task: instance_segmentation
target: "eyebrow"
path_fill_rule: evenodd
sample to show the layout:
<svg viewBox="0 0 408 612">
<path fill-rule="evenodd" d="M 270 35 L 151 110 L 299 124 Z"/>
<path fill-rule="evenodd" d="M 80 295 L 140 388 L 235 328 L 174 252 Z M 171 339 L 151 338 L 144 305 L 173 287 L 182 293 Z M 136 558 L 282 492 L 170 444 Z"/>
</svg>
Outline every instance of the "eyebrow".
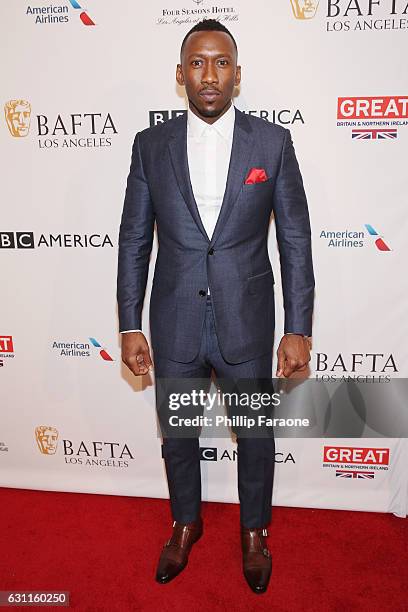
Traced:
<svg viewBox="0 0 408 612">
<path fill-rule="evenodd" d="M 190 53 L 187 57 L 187 59 L 191 59 L 193 57 L 207 57 L 207 54 L 203 54 L 203 53 L 198 52 L 196 53 Z M 215 57 L 219 57 L 217 58 L 223 57 L 227 57 L 232 58 L 232 56 L 231 54 L 227 52 L 228 53 L 218 53 L 212 55 Z"/>
</svg>

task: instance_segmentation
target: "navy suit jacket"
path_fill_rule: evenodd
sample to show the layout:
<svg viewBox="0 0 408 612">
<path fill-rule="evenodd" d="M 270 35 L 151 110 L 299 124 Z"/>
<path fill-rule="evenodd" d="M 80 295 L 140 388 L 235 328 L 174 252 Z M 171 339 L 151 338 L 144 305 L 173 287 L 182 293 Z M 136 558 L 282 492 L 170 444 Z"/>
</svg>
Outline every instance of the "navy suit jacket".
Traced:
<svg viewBox="0 0 408 612">
<path fill-rule="evenodd" d="M 119 235 L 117 292 L 120 331 L 142 328 L 141 315 L 145 292 L 155 221 L 159 245 L 150 302 L 150 328 L 153 353 L 184 363 L 192 362 L 199 350 L 206 307 L 206 293 L 209 285 L 213 303 L 216 329 L 221 352 L 225 360 L 232 363 L 240 363 L 272 351 L 275 321 L 274 312 L 274 277 L 267 249 L 268 225 L 273 211 L 279 250 L 285 314 L 285 332 L 311 335 L 314 286 L 309 215 L 303 183 L 289 130 L 253 116 L 249 116 L 236 109 L 232 148 L 225 192 L 219 216 L 212 237 L 207 235 L 199 214 L 192 190 L 187 160 L 187 114 L 137 133 L 134 142 Z M 252 167 L 265 169 L 268 180 L 253 184 L 245 184 L 245 178 Z"/>
</svg>

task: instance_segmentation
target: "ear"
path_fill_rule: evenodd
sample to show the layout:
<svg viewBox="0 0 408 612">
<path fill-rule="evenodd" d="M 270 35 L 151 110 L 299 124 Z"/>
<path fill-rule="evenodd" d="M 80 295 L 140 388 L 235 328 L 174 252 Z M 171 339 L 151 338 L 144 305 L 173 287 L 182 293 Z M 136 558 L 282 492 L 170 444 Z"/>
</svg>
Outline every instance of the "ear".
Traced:
<svg viewBox="0 0 408 612">
<path fill-rule="evenodd" d="M 182 86 L 185 84 L 184 79 L 184 77 L 181 64 L 177 64 L 176 71 L 176 81 L 178 84 L 178 85 Z"/>
<path fill-rule="evenodd" d="M 241 67 L 239 64 L 236 68 L 234 85 L 237 86 L 240 84 L 241 80 Z"/>
</svg>

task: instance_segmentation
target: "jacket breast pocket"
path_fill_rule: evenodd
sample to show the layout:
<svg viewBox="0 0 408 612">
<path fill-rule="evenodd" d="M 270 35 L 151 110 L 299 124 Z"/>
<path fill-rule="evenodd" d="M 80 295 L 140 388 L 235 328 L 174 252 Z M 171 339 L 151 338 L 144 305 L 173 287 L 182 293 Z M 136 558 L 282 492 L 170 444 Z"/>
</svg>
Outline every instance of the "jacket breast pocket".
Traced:
<svg viewBox="0 0 408 612">
<path fill-rule="evenodd" d="M 254 183 L 244 183 L 243 186 L 243 191 L 247 193 L 253 192 L 260 191 L 264 189 L 272 188 L 273 184 L 272 176 L 266 180 Z"/>
<path fill-rule="evenodd" d="M 248 289 L 249 293 L 254 294 L 265 292 L 269 289 L 273 288 L 274 282 L 274 278 L 272 268 L 262 273 L 247 278 L 248 285 Z"/>
</svg>

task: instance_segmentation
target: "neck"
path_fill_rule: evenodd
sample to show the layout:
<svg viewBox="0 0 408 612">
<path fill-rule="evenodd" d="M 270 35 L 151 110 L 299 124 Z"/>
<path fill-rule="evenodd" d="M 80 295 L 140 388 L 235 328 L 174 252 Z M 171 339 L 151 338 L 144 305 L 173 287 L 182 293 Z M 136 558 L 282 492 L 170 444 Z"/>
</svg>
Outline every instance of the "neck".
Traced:
<svg viewBox="0 0 408 612">
<path fill-rule="evenodd" d="M 229 100 L 223 109 L 222 109 L 218 115 L 214 116 L 210 116 L 202 115 L 195 105 L 190 101 L 189 102 L 189 109 L 197 116 L 204 121 L 209 124 L 212 124 L 225 114 L 231 106 L 232 104 L 232 100 Z"/>
</svg>

